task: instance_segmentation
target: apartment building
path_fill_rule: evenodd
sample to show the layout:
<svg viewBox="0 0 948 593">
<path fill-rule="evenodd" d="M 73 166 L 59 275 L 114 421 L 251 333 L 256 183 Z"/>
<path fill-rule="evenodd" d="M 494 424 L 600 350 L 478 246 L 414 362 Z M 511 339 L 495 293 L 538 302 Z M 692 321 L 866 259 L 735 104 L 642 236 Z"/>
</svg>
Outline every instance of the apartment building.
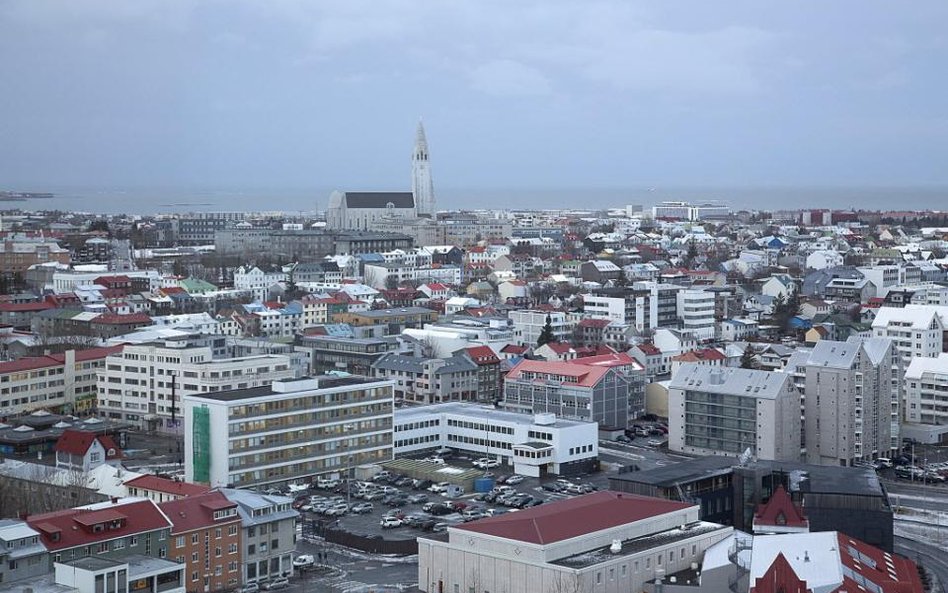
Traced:
<svg viewBox="0 0 948 593">
<path fill-rule="evenodd" d="M 26 414 L 40 409 L 54 412 L 73 413 L 91 408 L 96 399 L 97 374 L 104 367 L 107 357 L 121 351 L 122 347 L 106 347 L 83 350 L 68 350 L 64 353 L 22 358 L 16 361 L 0 363 L 0 417 L 5 417 Z"/>
<path fill-rule="evenodd" d="M 537 477 L 548 474 L 573 475 L 584 474 L 594 469 L 598 455 L 598 427 L 596 423 L 557 419 L 554 414 L 528 414 L 504 411 L 491 406 L 461 403 L 448 403 L 398 409 L 395 413 L 395 457 L 448 447 L 476 457 L 488 457 L 499 460 L 518 474 Z"/>
<path fill-rule="evenodd" d="M 152 500 L 137 498 L 122 498 L 53 512 L 27 516 L 26 521 L 29 527 L 40 533 L 40 541 L 50 553 L 46 570 L 52 570 L 55 564 L 93 557 L 97 559 L 122 560 L 131 556 L 141 555 L 156 558 L 168 558 L 168 540 L 172 526 L 169 520 Z"/>
<path fill-rule="evenodd" d="M 737 457 L 749 450 L 758 459 L 799 461 L 801 436 L 800 397 L 790 376 L 782 373 L 728 367 L 710 366 L 694 363 L 686 363 L 681 365 L 670 381 L 668 395 L 669 435 L 668 448 L 673 451 L 699 455 L 721 455 Z"/>
<path fill-rule="evenodd" d="M 46 547 L 40 542 L 40 533 L 33 529 L 22 520 L 14 519 L 0 519 L 0 583 L 7 583 L 34 578 L 44 575 L 48 571 L 49 567 Z"/>
<path fill-rule="evenodd" d="M 463 353 L 443 358 L 418 356 L 391 352 L 383 355 L 372 364 L 371 376 L 383 380 L 390 380 L 394 382 L 395 399 L 426 404 L 459 401 L 473 401 L 477 399 L 479 382 L 479 367 L 470 357 Z"/>
<path fill-rule="evenodd" d="M 715 336 L 715 318 L 716 298 L 714 293 L 701 290 L 688 290 L 677 291 L 677 310 L 682 329 L 691 333 L 699 340 L 713 340 Z"/>
<path fill-rule="evenodd" d="M 786 371 L 795 375 L 803 387 L 804 441 L 807 462 L 813 464 L 851 466 L 855 461 L 869 461 L 878 457 L 887 457 L 892 450 L 899 447 L 899 425 L 904 373 L 902 363 L 892 340 L 885 338 L 852 338 L 846 342 L 820 340 L 811 351 L 801 351 L 791 357 Z"/>
<path fill-rule="evenodd" d="M 237 503 L 230 500 L 219 490 L 164 502 L 157 505 L 172 523 L 168 556 L 177 562 L 184 564 L 185 585 L 189 591 L 214 591 L 233 590 L 241 584 L 242 554 L 241 522 Z"/>
<path fill-rule="evenodd" d="M 912 359 L 905 373 L 905 397 L 904 418 L 907 422 L 940 425 L 948 424 L 948 353 L 941 353 L 936 357 L 921 357 Z"/>
<path fill-rule="evenodd" d="M 504 378 L 504 398 L 500 404 L 502 408 L 512 411 L 530 413 L 554 413 L 557 418 L 596 422 L 600 427 L 623 429 L 628 426 L 630 380 L 618 369 L 607 366 L 591 366 L 554 361 L 521 360 Z"/>
<path fill-rule="evenodd" d="M 187 336 L 148 343 L 129 345 L 107 358 L 105 367 L 98 374 L 98 409 L 108 418 L 123 420 L 144 429 L 170 433 L 179 433 L 183 430 L 182 397 L 188 394 L 209 393 L 266 386 L 275 380 L 296 378 L 304 373 L 300 357 L 277 354 L 260 355 L 231 358 L 217 358 L 214 353 L 223 347 L 226 338 L 219 336 Z"/>
<path fill-rule="evenodd" d="M 628 287 L 612 287 L 600 288 L 583 295 L 584 313 L 593 318 L 606 319 L 634 326 L 637 331 L 642 332 L 662 327 L 679 327 L 679 300 L 678 293 L 684 289 L 680 286 L 649 281 L 639 281 Z M 705 300 L 694 295 L 688 299 L 693 301 L 695 311 L 689 311 L 689 323 L 700 325 L 706 323 Z M 710 297 L 712 322 L 713 321 L 714 295 L 709 292 Z"/>
<path fill-rule="evenodd" d="M 185 395 L 183 399 L 185 426 L 185 471 L 187 481 L 214 486 L 242 487 L 286 484 L 308 479 L 321 474 L 339 473 L 359 465 L 390 460 L 392 455 L 393 382 L 350 376 L 321 376 L 323 377 L 277 380 L 267 386 Z"/>
<path fill-rule="evenodd" d="M 54 262 L 61 264 L 70 264 L 70 252 L 54 241 L 36 240 L 25 237 L 19 238 L 14 237 L 0 242 L 0 268 L 5 274 L 24 273 L 33 265 Z"/>
<path fill-rule="evenodd" d="M 908 366 L 914 357 L 935 357 L 944 352 L 948 352 L 948 307 L 933 305 L 918 305 L 908 304 L 904 308 L 892 307 L 879 307 L 872 322 L 872 332 L 874 337 L 892 339 L 897 350 L 903 359 L 904 367 Z"/>
<path fill-rule="evenodd" d="M 286 281 L 287 275 L 281 270 L 276 269 L 272 270 L 263 270 L 256 266 L 240 266 L 234 272 L 234 289 L 249 292 L 255 300 L 260 301 L 267 300 L 270 288 L 278 283 Z"/>
<path fill-rule="evenodd" d="M 521 310 L 514 310 L 509 312 L 509 317 L 515 329 L 520 334 L 520 343 L 529 346 L 535 346 L 548 318 L 550 319 L 553 332 L 554 342 L 568 341 L 572 330 L 572 324 L 568 319 L 566 313 L 559 311 Z"/>
<path fill-rule="evenodd" d="M 287 575 L 292 572 L 292 557 L 296 542 L 296 523 L 300 514 L 291 507 L 293 500 L 288 497 L 264 495 L 248 490 L 227 488 L 220 490 L 228 500 L 235 503 L 240 520 L 241 531 L 239 541 L 241 546 L 239 575 L 245 585 L 254 582 L 261 583 L 275 577 Z"/>
</svg>

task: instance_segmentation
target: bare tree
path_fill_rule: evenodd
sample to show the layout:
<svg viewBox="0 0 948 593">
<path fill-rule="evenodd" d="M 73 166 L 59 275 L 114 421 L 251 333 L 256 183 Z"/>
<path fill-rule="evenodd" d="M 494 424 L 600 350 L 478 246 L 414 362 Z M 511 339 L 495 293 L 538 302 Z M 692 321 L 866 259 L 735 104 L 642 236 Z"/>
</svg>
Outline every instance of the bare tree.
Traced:
<svg viewBox="0 0 948 593">
<path fill-rule="evenodd" d="M 550 589 L 550 593 L 582 593 L 583 591 L 582 585 L 578 575 L 575 572 L 566 574 L 562 572 L 559 572 L 553 581 Z"/>
</svg>

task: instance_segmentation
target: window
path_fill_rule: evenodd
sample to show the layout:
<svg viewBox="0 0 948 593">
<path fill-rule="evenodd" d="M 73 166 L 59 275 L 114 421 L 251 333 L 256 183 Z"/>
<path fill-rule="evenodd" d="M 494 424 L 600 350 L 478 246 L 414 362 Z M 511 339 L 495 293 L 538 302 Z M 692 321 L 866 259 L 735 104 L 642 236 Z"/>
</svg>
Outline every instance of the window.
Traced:
<svg viewBox="0 0 948 593">
<path fill-rule="evenodd" d="M 254 544 L 250 544 L 249 546 L 248 544 L 248 549 L 247 553 L 248 555 L 252 555 L 255 554 L 255 546 Z"/>
<path fill-rule="evenodd" d="M 216 539 L 220 539 L 222 536 L 222 529 L 220 528 L 216 528 L 215 531 L 215 537 Z"/>
<path fill-rule="evenodd" d="M 279 541 L 278 539 L 274 539 L 272 540 L 271 541 L 271 550 L 275 550 L 279 548 Z"/>
<path fill-rule="evenodd" d="M 184 536 L 179 536 L 176 538 L 176 542 L 175 544 L 177 548 L 179 548 L 184 547 L 185 543 L 185 539 Z"/>
<path fill-rule="evenodd" d="M 602 572 L 597 572 L 596 575 L 596 584 L 602 584 Z"/>
<path fill-rule="evenodd" d="M 191 539 L 191 543 L 194 544 L 198 544 L 199 539 L 198 534 L 194 533 L 196 534 L 192 534 Z"/>
</svg>

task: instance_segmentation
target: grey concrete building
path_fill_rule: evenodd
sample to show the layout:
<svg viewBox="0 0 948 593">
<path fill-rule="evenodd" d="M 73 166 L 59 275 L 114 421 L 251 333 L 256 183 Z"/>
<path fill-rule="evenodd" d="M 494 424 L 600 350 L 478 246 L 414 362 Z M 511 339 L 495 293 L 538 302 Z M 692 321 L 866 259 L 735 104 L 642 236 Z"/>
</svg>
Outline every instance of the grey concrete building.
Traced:
<svg viewBox="0 0 948 593">
<path fill-rule="evenodd" d="M 372 364 L 372 376 L 384 380 L 391 380 L 395 382 L 395 398 L 424 404 L 451 402 L 475 401 L 477 397 L 479 366 L 464 353 L 442 358 L 418 356 L 407 354 L 389 353 L 382 356 Z"/>
<path fill-rule="evenodd" d="M 292 557 L 296 542 L 296 533 L 295 526 L 299 513 L 291 508 L 293 500 L 287 497 L 264 495 L 248 490 L 222 489 L 223 494 L 231 501 L 238 505 L 237 509 L 241 520 L 243 550 L 241 555 L 242 563 L 240 571 L 243 583 L 263 581 L 292 572 Z"/>
<path fill-rule="evenodd" d="M 0 522 L 0 583 L 6 583 L 39 577 L 47 573 L 49 566 L 46 547 L 40 542 L 40 534 L 23 521 L 3 518 Z"/>
</svg>

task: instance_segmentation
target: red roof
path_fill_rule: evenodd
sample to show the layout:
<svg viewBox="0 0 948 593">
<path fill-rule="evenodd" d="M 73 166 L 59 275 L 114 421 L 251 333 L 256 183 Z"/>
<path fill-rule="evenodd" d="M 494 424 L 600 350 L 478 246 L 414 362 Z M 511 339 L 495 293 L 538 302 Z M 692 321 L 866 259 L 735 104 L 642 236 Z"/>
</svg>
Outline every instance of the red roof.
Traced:
<svg viewBox="0 0 948 593">
<path fill-rule="evenodd" d="M 467 354 L 472 358 L 475 363 L 481 366 L 498 363 L 501 361 L 489 346 L 478 346 L 476 347 L 471 347 L 466 349 Z"/>
<path fill-rule="evenodd" d="M 884 593 L 920 593 L 924 591 L 915 563 L 903 557 L 889 553 L 837 531 L 841 563 L 855 573 L 859 574 L 866 580 L 877 584 Z M 859 591 L 855 582 L 847 577 L 834 593 L 845 593 Z"/>
<path fill-rule="evenodd" d="M 568 362 L 552 361 L 523 360 L 513 367 L 507 375 L 507 379 L 520 380 L 545 380 L 543 376 L 548 375 L 555 375 L 559 377 L 568 377 L 572 379 L 568 384 L 584 387 L 594 387 L 611 369 L 599 367 L 573 364 Z"/>
<path fill-rule="evenodd" d="M 229 500 L 220 491 L 213 491 L 198 495 L 160 503 L 159 507 L 173 523 L 172 534 L 178 534 L 222 524 L 234 522 L 240 522 L 240 516 L 236 513 L 231 517 L 215 520 L 214 515 L 215 511 L 237 507 L 236 503 Z"/>
<path fill-rule="evenodd" d="M 753 521 L 755 527 L 759 525 L 801 527 L 808 527 L 809 523 L 802 511 L 793 501 L 781 484 L 775 491 L 767 503 L 759 505 L 755 514 Z"/>
<path fill-rule="evenodd" d="M 52 304 L 45 302 L 10 303 L 5 302 L 0 304 L 0 312 L 28 312 L 48 310 L 54 308 Z"/>
<path fill-rule="evenodd" d="M 569 343 L 565 342 L 549 342 L 545 345 L 548 347 L 554 352 L 559 355 L 566 354 L 573 350 L 573 346 Z"/>
<path fill-rule="evenodd" d="M 106 460 L 121 459 L 123 456 L 121 451 L 111 437 L 107 435 L 97 435 L 93 433 L 71 429 L 66 429 L 57 441 L 54 450 L 57 452 L 61 452 L 75 455 L 84 456 L 91 446 L 97 439 L 106 452 Z"/>
<path fill-rule="evenodd" d="M 706 349 L 689 351 L 674 357 L 671 359 L 675 361 L 686 362 L 725 361 L 726 360 L 726 356 L 718 350 L 711 348 Z"/>
<path fill-rule="evenodd" d="M 584 319 L 579 322 L 579 327 L 603 328 L 607 327 L 612 321 L 605 319 Z"/>
<path fill-rule="evenodd" d="M 509 513 L 455 526 L 455 529 L 536 544 L 549 544 L 662 515 L 688 508 L 693 505 L 670 500 L 609 491 L 602 491 L 586 495 L 554 502 L 513 513 Z"/>
<path fill-rule="evenodd" d="M 113 324 L 117 325 L 122 324 L 131 324 L 135 323 L 148 324 L 152 323 L 151 317 L 143 313 L 135 313 L 133 314 L 102 314 L 94 319 L 95 323 Z"/>
<path fill-rule="evenodd" d="M 171 523 L 167 518 L 151 500 L 143 499 L 123 499 L 116 502 L 98 503 L 77 508 L 30 516 L 26 520 L 28 525 L 40 532 L 41 541 L 51 552 L 110 540 L 130 535 L 171 527 Z M 90 526 L 98 522 L 106 523 L 105 528 L 97 531 Z M 116 520 L 121 521 L 113 526 L 109 524 Z"/>
<path fill-rule="evenodd" d="M 754 585 L 750 589 L 750 593 L 806 593 L 810 591 L 805 582 L 798 577 L 783 553 L 779 553 L 765 573 L 757 579 Z"/>
<path fill-rule="evenodd" d="M 647 355 L 661 355 L 661 350 L 652 343 L 642 343 L 637 346 L 640 351 Z"/>
<path fill-rule="evenodd" d="M 426 285 L 431 291 L 436 292 L 445 292 L 450 290 L 449 287 L 441 283 L 430 283 Z"/>
<path fill-rule="evenodd" d="M 508 344 L 501 349 L 501 352 L 508 354 L 521 354 L 525 353 L 528 349 L 526 346 L 522 346 L 513 344 Z"/>
<path fill-rule="evenodd" d="M 186 482 L 174 480 L 153 475 L 143 475 L 124 482 L 125 487 L 134 487 L 156 492 L 160 492 L 185 497 L 203 494 L 209 491 L 208 487 Z"/>
<path fill-rule="evenodd" d="M 0 375 L 10 373 L 64 365 L 65 355 L 61 353 L 35 357 L 25 357 L 15 361 L 10 362 L 0 363 Z M 119 353 L 123 350 L 123 346 L 95 348 L 76 351 L 75 358 L 76 362 L 98 359 L 102 359 L 112 354 Z"/>
<path fill-rule="evenodd" d="M 569 364 L 604 367 L 624 367 L 631 366 L 637 369 L 643 369 L 642 365 L 626 353 L 612 353 L 607 354 L 583 357 L 568 361 Z"/>
</svg>

